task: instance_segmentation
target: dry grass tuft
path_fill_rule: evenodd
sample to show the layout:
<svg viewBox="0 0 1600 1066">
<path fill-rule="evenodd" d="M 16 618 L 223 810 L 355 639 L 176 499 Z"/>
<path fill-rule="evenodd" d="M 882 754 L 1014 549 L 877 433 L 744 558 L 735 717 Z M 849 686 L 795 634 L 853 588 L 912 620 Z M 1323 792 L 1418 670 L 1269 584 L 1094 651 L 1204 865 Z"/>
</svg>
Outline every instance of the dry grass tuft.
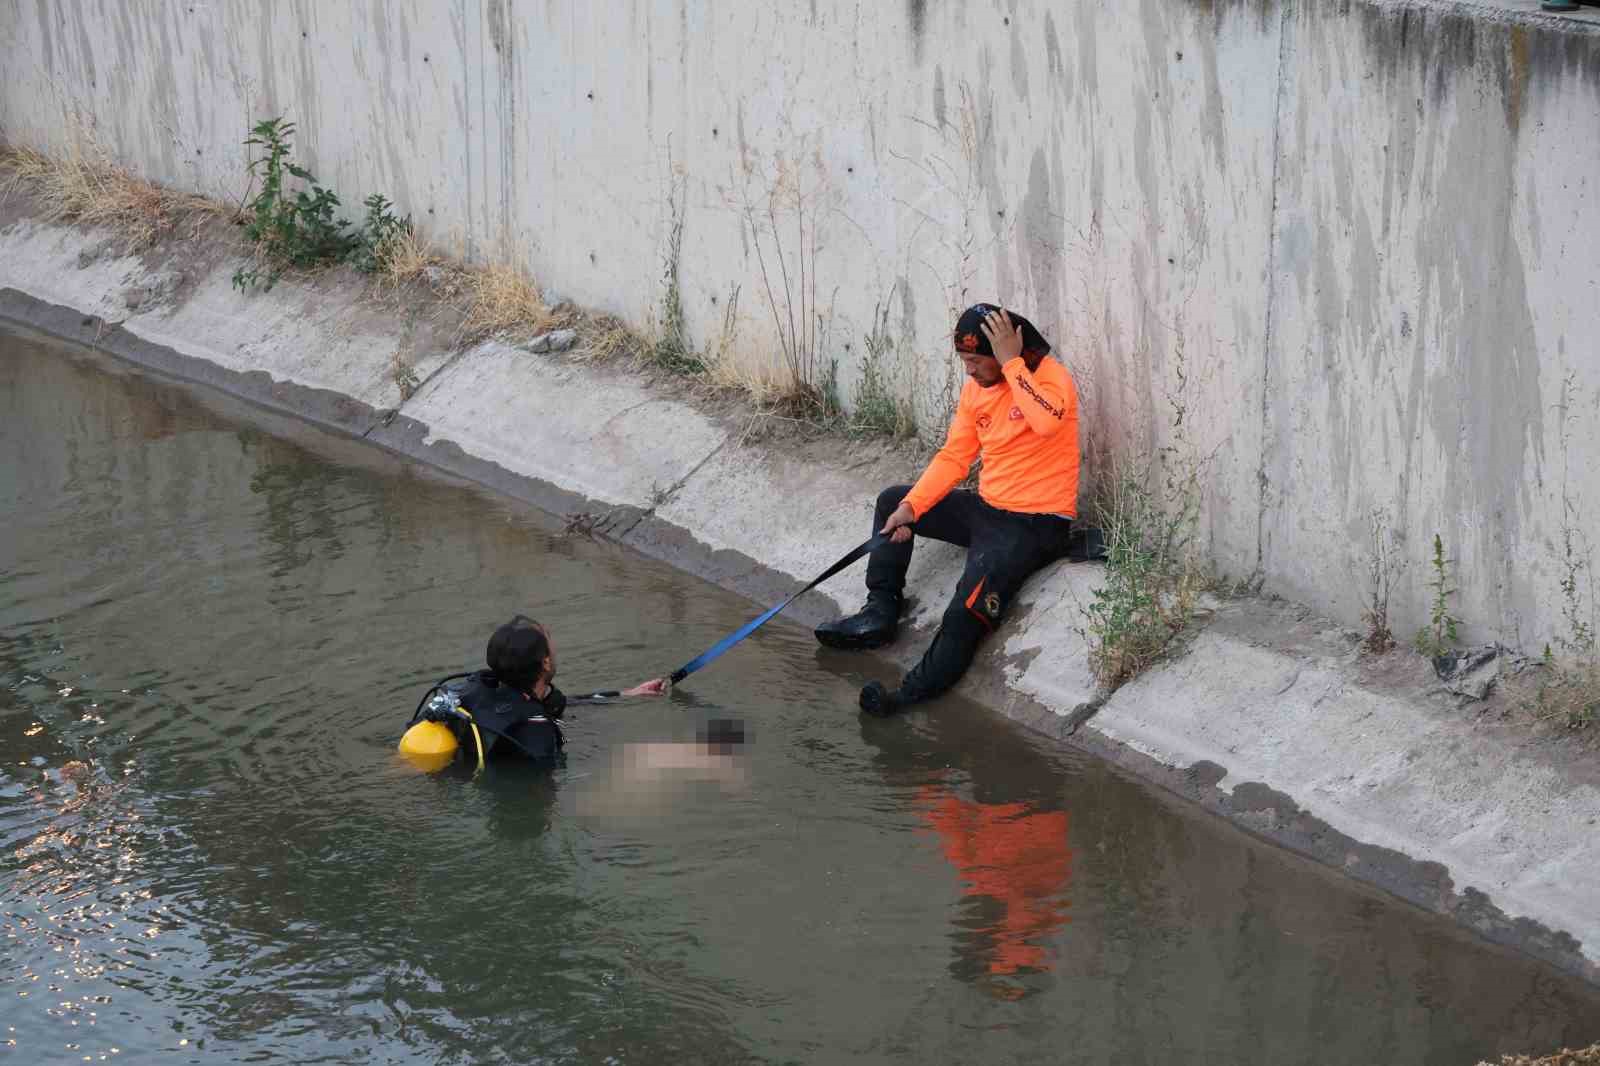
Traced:
<svg viewBox="0 0 1600 1066">
<path fill-rule="evenodd" d="M 754 352 L 747 348 L 725 350 L 707 362 L 705 373 L 707 381 L 714 388 L 736 391 L 749 398 L 757 407 L 780 409 L 790 407 L 796 390 L 787 368 L 765 352 Z"/>
<path fill-rule="evenodd" d="M 545 332 L 560 324 L 561 316 L 554 314 L 544 301 L 539 287 L 527 273 L 518 266 L 499 264 L 464 272 L 461 279 L 467 300 L 466 317 L 462 329 L 469 337 L 478 338 L 499 334 L 521 339 Z"/>
<path fill-rule="evenodd" d="M 15 188 L 26 187 L 41 201 L 48 220 L 62 220 L 112 228 L 124 236 L 130 251 L 145 248 L 174 233 L 184 224 L 191 225 L 191 233 L 208 218 L 225 217 L 233 212 L 228 205 L 197 195 L 167 189 L 139 178 L 112 161 L 107 151 L 80 137 L 62 156 L 50 156 L 25 147 L 8 149 L 0 159 L 0 169 L 11 173 L 3 193 L 7 195 Z"/>
<path fill-rule="evenodd" d="M 597 314 L 583 318 L 578 327 L 582 344 L 578 350 L 583 356 L 596 361 L 609 361 L 620 358 L 642 359 L 651 347 L 650 341 L 619 317 L 607 314 Z"/>
<path fill-rule="evenodd" d="M 1539 683 L 1532 701 L 1534 715 L 1541 720 L 1554 721 L 1571 730 L 1585 729 L 1600 720 L 1600 663 L 1594 660 L 1564 663 L 1553 659 L 1546 659 L 1546 676 Z"/>
<path fill-rule="evenodd" d="M 1537 1058 L 1523 1055 L 1503 1055 L 1496 1064 L 1481 1062 L 1476 1066 L 1600 1066 L 1600 1042 L 1581 1049 L 1564 1049 L 1546 1056 Z"/>
<path fill-rule="evenodd" d="M 444 257 L 436 252 L 413 230 L 401 230 L 386 238 L 375 251 L 380 275 L 397 284 L 405 284 L 425 277 L 429 267 L 441 267 L 445 262 Z"/>
</svg>

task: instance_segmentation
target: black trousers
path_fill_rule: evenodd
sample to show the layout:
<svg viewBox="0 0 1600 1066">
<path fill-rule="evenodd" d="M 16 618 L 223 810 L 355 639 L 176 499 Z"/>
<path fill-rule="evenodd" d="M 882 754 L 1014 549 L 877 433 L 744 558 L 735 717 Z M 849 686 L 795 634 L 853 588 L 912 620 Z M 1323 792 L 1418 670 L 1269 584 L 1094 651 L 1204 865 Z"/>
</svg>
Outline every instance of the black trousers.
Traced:
<svg viewBox="0 0 1600 1066">
<path fill-rule="evenodd" d="M 916 521 L 913 533 L 968 548 L 965 570 L 929 649 L 901 683 L 899 695 L 906 703 L 932 698 L 954 685 L 967 670 L 981 640 L 999 624 L 1017 591 L 1034 571 L 1067 555 L 1071 520 L 1058 516 L 1007 512 L 988 505 L 973 490 L 954 490 Z M 901 595 L 914 546 L 914 539 L 903 544 L 887 544 L 869 556 L 866 581 L 869 592 Z M 873 532 L 880 530 L 911 488 L 907 484 L 886 488 L 878 497 Z"/>
</svg>

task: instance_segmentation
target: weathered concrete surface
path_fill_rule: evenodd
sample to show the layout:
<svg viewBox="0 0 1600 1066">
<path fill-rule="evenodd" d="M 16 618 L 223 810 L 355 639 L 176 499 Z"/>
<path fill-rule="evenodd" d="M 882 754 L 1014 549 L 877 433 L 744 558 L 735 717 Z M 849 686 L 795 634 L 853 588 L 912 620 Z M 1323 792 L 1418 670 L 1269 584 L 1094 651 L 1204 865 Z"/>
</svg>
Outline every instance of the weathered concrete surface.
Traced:
<svg viewBox="0 0 1600 1066">
<path fill-rule="evenodd" d="M 103 316 L 128 288 L 151 288 L 134 257 L 101 257 L 102 237 L 22 219 L 0 229 L 0 312 L 174 375 L 210 383 L 563 512 L 602 514 L 601 530 L 763 601 L 793 588 L 867 534 L 870 501 L 881 485 L 909 473 L 892 453 L 813 442 L 779 448 L 748 444 L 721 419 L 616 372 L 494 344 L 414 353 L 434 371 L 405 403 L 378 384 L 362 399 L 328 384 L 380 382 L 401 339 L 372 326 L 358 295 L 335 284 L 284 282 L 270 294 L 244 296 L 221 288 L 234 266 L 227 257 L 199 255 L 185 267 L 190 278 L 163 301 L 110 323 Z M 1373 664 L 1357 660 L 1354 636 L 1302 608 L 1263 599 L 1222 604 L 1188 655 L 1122 689 L 1071 739 L 1241 825 L 1592 980 L 1600 980 L 1600 914 L 1593 906 L 1600 870 L 1600 771 L 1588 762 L 1563 761 L 1460 710 L 1417 657 L 1401 651 Z M 1013 617 L 986 646 L 961 690 L 1051 735 L 1064 736 L 1093 689 L 1080 624 L 1099 572 L 1094 566 L 1061 564 L 1028 583 Z M 959 573 L 961 554 L 948 546 L 923 544 L 912 574 L 920 628 L 894 650 L 901 665 L 917 653 Z M 796 616 L 809 622 L 858 600 L 857 573 L 796 606 Z M 823 655 L 824 661 L 887 674 L 881 660 Z M 603 396 L 621 398 L 609 416 Z"/>
<path fill-rule="evenodd" d="M 493 341 L 477 346 L 425 384 L 403 408 L 406 415 L 429 426 L 428 440 L 445 439 L 517 475 L 546 479 L 577 495 L 607 504 L 649 509 L 677 488 L 722 447 L 727 433 L 694 409 L 661 396 L 621 373 L 539 360 L 537 380 L 526 380 L 533 353 Z M 581 463 L 567 461 L 576 454 L 587 456 Z"/>
<path fill-rule="evenodd" d="M 255 119 L 284 113 L 299 124 L 296 153 L 351 206 L 375 190 L 389 195 L 441 244 L 478 258 L 514 257 L 582 303 L 643 319 L 656 302 L 672 221 L 682 219 L 681 301 L 695 337 L 716 340 L 737 291 L 729 350 L 747 366 L 779 361 L 766 280 L 785 319 L 802 265 L 822 316 L 821 357 L 837 356 L 848 400 L 868 327 L 881 306 L 893 341 L 890 370 L 936 428 L 945 395 L 947 337 L 955 309 L 982 295 L 1023 306 L 1054 340 L 1079 379 L 1091 448 L 1174 444 L 1209 457 L 1205 531 L 1221 568 L 1358 624 L 1369 514 L 1384 510 L 1409 562 L 1390 603 L 1396 630 L 1409 635 L 1427 616 L 1425 549 L 1437 531 L 1454 559 L 1466 639 L 1536 649 L 1566 631 L 1559 594 L 1563 526 L 1593 530 L 1600 515 L 1600 241 L 1600 16 L 1546 16 L 1529 0 L 1497 5 L 1427 0 L 1105 4 L 1087 0 L 998 0 L 994 3 L 722 2 L 274 4 L 64 0 L 0 5 L 0 132 L 17 142 L 60 148 L 84 126 L 142 175 L 218 195 L 245 191 L 243 133 Z"/>
<path fill-rule="evenodd" d="M 1600 331 L 1600 23 L 1518 18 L 1465 6 L 1404 3 L 1354 6 L 1298 4 L 1285 27 L 1284 54 L 1298 75 L 1280 83 L 1278 182 L 1271 264 L 1271 331 L 1264 385 L 1262 549 L 1270 582 L 1287 597 L 1311 601 L 1352 624 L 1359 618 L 1367 515 L 1382 507 L 1409 542 L 1410 567 L 1399 581 L 1400 633 L 1414 632 L 1427 601 L 1427 556 L 1436 532 L 1457 564 L 1457 613 L 1471 622 L 1469 637 L 1537 650 L 1571 628 L 1560 622 L 1563 526 L 1586 533 L 1600 526 Z"/>
<path fill-rule="evenodd" d="M 1244 783 L 1277 791 L 1352 839 L 1441 864 L 1457 887 L 1473 886 L 1494 899 L 1515 898 L 1551 917 L 1550 926 L 1573 931 L 1594 927 L 1595 882 L 1576 892 L 1570 860 L 1593 852 L 1600 825 L 1600 794 L 1594 773 L 1581 774 L 1529 759 L 1500 729 L 1463 729 L 1462 712 L 1428 696 L 1420 676 L 1407 686 L 1368 686 L 1353 669 L 1352 642 L 1336 631 L 1320 633 L 1301 616 L 1270 635 L 1257 619 L 1232 611 L 1200 636 L 1188 656 L 1119 690 L 1092 723 L 1097 731 L 1170 765 L 1213 764 L 1225 770 L 1216 787 L 1232 792 Z M 1353 853 L 1335 860 L 1344 866 L 1362 861 Z"/>
</svg>

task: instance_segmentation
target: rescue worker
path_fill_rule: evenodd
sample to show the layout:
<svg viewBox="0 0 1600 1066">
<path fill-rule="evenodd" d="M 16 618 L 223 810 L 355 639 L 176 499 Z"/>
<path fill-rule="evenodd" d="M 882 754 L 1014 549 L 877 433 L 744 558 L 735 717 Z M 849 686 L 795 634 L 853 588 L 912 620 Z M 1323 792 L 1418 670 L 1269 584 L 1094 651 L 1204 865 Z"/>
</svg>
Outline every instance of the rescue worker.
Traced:
<svg viewBox="0 0 1600 1066">
<path fill-rule="evenodd" d="M 889 542 L 871 553 L 866 573 L 867 603 L 858 614 L 817 627 L 816 638 L 828 648 L 867 649 L 887 645 L 897 634 L 914 533 L 968 548 L 965 570 L 930 647 L 894 692 L 875 680 L 860 691 L 861 710 L 885 716 L 908 704 L 932 698 L 954 685 L 966 671 L 982 638 L 997 626 L 1019 588 L 1035 570 L 1066 555 L 1077 502 L 1079 455 L 1077 395 L 1067 367 L 1050 356 L 1051 346 L 1025 317 L 982 302 L 962 313 L 954 331 L 954 346 L 967 374 L 945 443 L 915 484 L 888 487 L 878 496 L 873 529 L 892 535 Z M 978 457 L 982 462 L 978 491 L 954 490 Z"/>
<path fill-rule="evenodd" d="M 487 644 L 486 659 L 488 669 L 473 674 L 458 695 L 459 703 L 472 714 L 473 720 L 496 732 L 483 737 L 486 756 L 517 754 L 538 759 L 554 759 L 565 743 L 559 722 L 568 704 L 600 702 L 617 697 L 660 696 L 666 692 L 666 679 L 657 678 L 621 692 L 598 692 L 569 699 L 552 683 L 556 672 L 556 650 L 547 628 L 521 614 L 497 628 Z M 471 751 L 470 725 L 458 719 L 451 725 L 464 749 Z"/>
</svg>

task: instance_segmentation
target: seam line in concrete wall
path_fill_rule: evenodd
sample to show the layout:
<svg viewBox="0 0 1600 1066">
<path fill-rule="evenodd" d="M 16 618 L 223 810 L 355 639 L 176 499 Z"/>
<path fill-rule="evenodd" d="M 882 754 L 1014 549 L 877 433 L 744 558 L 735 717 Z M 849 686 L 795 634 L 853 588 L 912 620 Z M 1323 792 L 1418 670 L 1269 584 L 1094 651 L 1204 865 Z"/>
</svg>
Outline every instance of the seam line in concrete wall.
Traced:
<svg viewBox="0 0 1600 1066">
<path fill-rule="evenodd" d="M 671 498 L 675 495 L 686 485 L 713 459 L 728 445 L 728 438 L 724 438 L 680 479 L 661 494 L 661 503 Z M 660 506 L 659 502 L 653 502 L 648 512 L 652 513 Z"/>
<path fill-rule="evenodd" d="M 1268 490 L 1267 458 L 1270 453 L 1268 442 L 1273 325 L 1276 285 L 1275 280 L 1279 203 L 1279 172 L 1286 89 L 1286 54 L 1289 40 L 1287 22 L 1292 5 L 1291 0 L 1286 0 L 1280 7 L 1278 60 L 1274 83 L 1275 97 L 1273 124 L 1269 219 L 1266 256 L 1265 305 L 1262 350 L 1261 385 L 1261 445 L 1257 476 L 1258 498 L 1257 534 L 1257 557 L 1251 584 L 1260 584 L 1266 575 L 1264 540 Z"/>
<path fill-rule="evenodd" d="M 382 413 L 380 417 L 373 421 L 361 435 L 364 440 L 375 430 L 390 423 L 398 415 L 404 413 L 407 405 L 423 396 L 429 385 L 440 379 L 463 359 L 473 348 L 463 347 L 454 353 L 419 382 L 408 397 L 404 398 L 394 409 Z"/>
</svg>

